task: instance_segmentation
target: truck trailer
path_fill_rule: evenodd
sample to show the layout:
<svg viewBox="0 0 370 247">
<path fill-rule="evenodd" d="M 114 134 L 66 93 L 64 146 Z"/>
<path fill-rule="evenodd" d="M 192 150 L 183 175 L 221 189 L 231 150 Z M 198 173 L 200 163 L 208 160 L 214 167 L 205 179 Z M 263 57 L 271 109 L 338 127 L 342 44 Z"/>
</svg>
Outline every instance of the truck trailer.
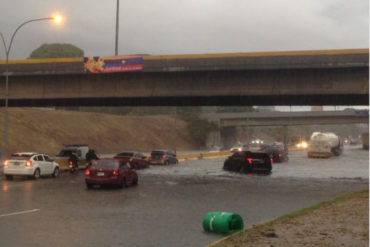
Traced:
<svg viewBox="0 0 370 247">
<path fill-rule="evenodd" d="M 324 133 L 318 132 L 314 132 L 311 136 L 308 150 L 308 154 L 307 152 L 309 158 L 321 158 L 321 157 L 325 158 L 333 156 L 338 156 L 342 153 L 343 149 L 343 141 L 340 137 L 333 133 L 328 132 Z"/>
</svg>

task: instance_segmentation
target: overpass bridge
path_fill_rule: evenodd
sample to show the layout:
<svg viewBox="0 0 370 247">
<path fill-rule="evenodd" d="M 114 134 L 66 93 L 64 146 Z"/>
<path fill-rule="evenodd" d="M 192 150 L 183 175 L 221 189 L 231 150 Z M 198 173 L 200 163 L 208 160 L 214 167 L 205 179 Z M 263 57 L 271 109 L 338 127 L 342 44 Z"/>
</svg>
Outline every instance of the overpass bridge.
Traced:
<svg viewBox="0 0 370 247">
<path fill-rule="evenodd" d="M 205 114 L 202 117 L 215 122 L 220 126 L 220 131 L 212 133 L 210 137 L 213 143 L 222 144 L 222 146 L 231 146 L 236 143 L 237 127 L 277 126 L 283 126 L 282 132 L 283 142 L 287 144 L 288 126 L 307 125 L 325 125 L 348 124 L 369 124 L 369 110 L 359 110 L 347 109 L 343 111 L 323 111 L 307 112 L 309 111 L 301 112 L 257 112 L 235 113 L 227 113 Z"/>
<path fill-rule="evenodd" d="M 315 111 L 293 112 L 256 112 L 234 113 L 226 113 L 206 114 L 202 117 L 218 123 L 219 127 L 223 128 L 227 127 L 254 126 L 285 126 L 308 125 L 317 125 L 352 124 L 356 124 L 358 123 L 369 124 L 369 110 L 358 110 L 348 109 L 343 111 Z"/>
<path fill-rule="evenodd" d="M 350 50 L 334 50 L 242 53 L 191 55 L 142 56 L 143 71 L 120 73 L 91 74 L 84 71 L 83 59 L 54 59 L 10 61 L 9 100 L 9 106 L 144 106 L 148 105 L 175 106 L 212 105 L 369 105 L 369 49 L 352 49 Z M 5 83 L 0 83 L 0 103 L 4 106 L 5 90 Z M 5 76 L 5 63 L 3 60 L 0 64 L 0 75 Z"/>
</svg>

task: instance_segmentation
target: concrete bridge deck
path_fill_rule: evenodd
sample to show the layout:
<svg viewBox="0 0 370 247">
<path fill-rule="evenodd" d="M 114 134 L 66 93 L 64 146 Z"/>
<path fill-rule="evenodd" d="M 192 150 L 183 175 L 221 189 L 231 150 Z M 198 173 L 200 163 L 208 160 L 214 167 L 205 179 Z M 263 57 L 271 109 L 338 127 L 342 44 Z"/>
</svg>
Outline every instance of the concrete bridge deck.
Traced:
<svg viewBox="0 0 370 247">
<path fill-rule="evenodd" d="M 89 74 L 84 71 L 82 58 L 74 59 L 55 59 L 10 61 L 9 106 L 70 106 L 163 105 L 176 105 L 180 106 L 191 105 L 369 105 L 369 49 L 354 49 L 347 50 L 273 52 L 218 54 L 153 56 L 143 56 L 143 71 L 137 72 L 102 74 Z M 0 92 L 1 103 L 3 104 L 5 96 L 5 83 L 1 83 Z M 0 75 L 4 76 L 5 68 L 5 62 L 0 61 Z"/>
<path fill-rule="evenodd" d="M 220 127 L 256 126 L 284 126 L 330 124 L 355 124 L 360 123 L 369 124 L 369 110 L 359 110 L 347 109 L 343 111 L 315 111 L 311 112 L 307 111 L 303 112 L 279 112 L 275 111 L 271 112 L 258 112 L 236 113 L 226 113 L 204 114 L 203 117 L 209 119 L 218 123 Z"/>
</svg>

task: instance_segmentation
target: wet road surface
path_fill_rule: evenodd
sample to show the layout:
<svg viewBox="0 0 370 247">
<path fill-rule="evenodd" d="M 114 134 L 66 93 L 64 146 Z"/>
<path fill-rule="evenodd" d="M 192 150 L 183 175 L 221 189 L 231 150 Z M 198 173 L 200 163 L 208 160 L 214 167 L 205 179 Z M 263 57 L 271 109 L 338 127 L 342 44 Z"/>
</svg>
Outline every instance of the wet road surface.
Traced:
<svg viewBox="0 0 370 247">
<path fill-rule="evenodd" d="M 246 227 L 342 194 L 368 188 L 369 161 L 368 152 L 355 147 L 346 148 L 342 156 L 324 160 L 320 159 L 308 159 L 303 151 L 290 153 L 290 161 L 286 163 L 274 164 L 273 173 L 269 176 L 231 174 L 221 170 L 223 159 L 188 161 L 177 166 L 155 167 L 139 171 L 139 186 L 122 189 L 100 188 L 89 190 L 85 189 L 83 172 L 76 174 L 62 173 L 60 178 L 42 178 L 37 181 L 18 178 L 12 181 L 0 180 L 0 243 L 9 246 L 203 246 L 223 236 L 203 232 L 201 223 L 206 213 L 212 211 L 225 211 L 238 213 L 243 217 Z"/>
</svg>

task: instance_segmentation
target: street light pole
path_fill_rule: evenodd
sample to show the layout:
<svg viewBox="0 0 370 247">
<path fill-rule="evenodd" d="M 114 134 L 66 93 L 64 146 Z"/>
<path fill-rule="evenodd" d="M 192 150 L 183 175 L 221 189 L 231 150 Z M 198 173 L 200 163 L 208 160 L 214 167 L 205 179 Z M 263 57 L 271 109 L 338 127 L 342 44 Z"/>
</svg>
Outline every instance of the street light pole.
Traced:
<svg viewBox="0 0 370 247">
<path fill-rule="evenodd" d="M 42 18 L 29 20 L 25 22 L 18 26 L 12 35 L 10 42 L 7 48 L 6 44 L 5 39 L 2 33 L 0 31 L 0 35 L 4 46 L 6 57 L 6 70 L 5 75 L 6 79 L 5 86 L 5 105 L 4 122 L 3 151 L 2 158 L 4 158 L 7 156 L 8 142 L 8 109 L 9 87 L 9 59 L 10 53 L 14 38 L 19 29 L 23 27 L 25 25 L 31 22 L 41 21 L 48 20 L 55 20 L 61 17 L 45 17 L 47 18 Z"/>
<path fill-rule="evenodd" d="M 115 41 L 115 56 L 119 55 L 118 54 L 118 44 L 119 28 L 119 0 L 117 0 L 116 13 L 116 26 Z"/>
<path fill-rule="evenodd" d="M 174 127 L 174 152 L 176 156 L 177 153 L 177 106 L 175 106 L 175 112 Z"/>
</svg>

